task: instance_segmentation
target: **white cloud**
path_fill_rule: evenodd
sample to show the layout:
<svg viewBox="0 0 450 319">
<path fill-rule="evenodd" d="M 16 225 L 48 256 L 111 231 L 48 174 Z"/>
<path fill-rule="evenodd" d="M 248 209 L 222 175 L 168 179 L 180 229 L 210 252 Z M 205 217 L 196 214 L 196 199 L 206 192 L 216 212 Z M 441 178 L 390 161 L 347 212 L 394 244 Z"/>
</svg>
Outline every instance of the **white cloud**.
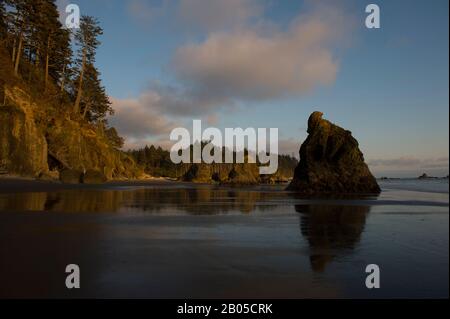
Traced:
<svg viewBox="0 0 450 319">
<path fill-rule="evenodd" d="M 145 94 L 156 95 L 158 98 L 153 101 L 153 106 L 162 113 L 175 116 L 189 116 L 208 115 L 208 113 L 215 112 L 224 107 L 232 108 L 234 106 L 234 102 L 228 97 L 218 96 L 205 92 L 195 92 L 187 88 L 165 85 L 152 85 L 146 92 Z"/>
<path fill-rule="evenodd" d="M 112 125 L 117 128 L 118 132 L 128 138 L 144 138 L 148 136 L 156 136 L 164 134 L 168 135 L 171 129 L 177 125 L 163 114 L 158 111 L 158 107 L 154 107 L 159 103 L 160 98 L 157 93 L 152 92 L 150 93 L 147 92 L 136 99 L 119 99 L 111 98 L 112 106 L 115 111 L 114 116 L 110 117 L 109 120 Z"/>
<path fill-rule="evenodd" d="M 176 50 L 169 68 L 173 73 L 168 76 L 173 79 L 170 85 L 153 85 L 141 94 L 138 98 L 116 101 L 113 106 L 117 111 L 111 122 L 131 141 L 138 142 L 151 136 L 157 136 L 169 132 L 168 127 L 174 127 L 174 122 L 185 120 L 190 117 L 202 118 L 210 124 L 216 123 L 221 112 L 233 110 L 239 105 L 248 105 L 249 103 L 308 94 L 318 87 L 333 84 L 339 67 L 339 62 L 333 51 L 339 46 L 348 27 L 347 18 L 340 9 L 334 6 L 307 3 L 304 11 L 285 28 L 276 28 L 272 21 L 267 20 L 263 14 L 264 9 L 259 2 L 252 0 L 203 1 L 195 0 L 162 1 L 159 6 L 154 7 L 140 0 L 134 0 L 129 3 L 129 10 L 135 16 L 150 20 L 157 16 L 168 16 L 170 12 L 172 17 L 180 18 L 184 24 L 192 24 L 196 27 L 204 28 L 205 36 L 204 41 L 186 43 Z M 297 154 L 299 145 L 296 140 L 282 141 L 283 153 Z"/>
<path fill-rule="evenodd" d="M 286 31 L 270 31 L 251 28 L 241 28 L 232 32 L 215 32 L 210 34 L 204 42 L 188 44 L 178 49 L 173 60 L 173 68 L 179 80 L 197 94 L 202 95 L 214 96 L 218 98 L 230 97 L 235 99 L 252 100 L 260 100 L 278 98 L 288 95 L 301 95 L 310 92 L 319 86 L 333 84 L 338 70 L 338 62 L 332 52 L 337 40 L 343 33 L 347 25 L 343 15 L 339 10 L 328 7 L 321 7 L 299 16 Z"/>
</svg>

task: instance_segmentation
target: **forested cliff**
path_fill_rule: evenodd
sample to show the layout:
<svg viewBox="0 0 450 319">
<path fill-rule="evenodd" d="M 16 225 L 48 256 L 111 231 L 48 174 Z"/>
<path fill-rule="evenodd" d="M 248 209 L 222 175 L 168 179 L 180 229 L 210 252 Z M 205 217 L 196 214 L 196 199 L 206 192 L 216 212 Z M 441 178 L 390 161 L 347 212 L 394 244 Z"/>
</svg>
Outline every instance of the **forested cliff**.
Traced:
<svg viewBox="0 0 450 319">
<path fill-rule="evenodd" d="M 81 176 L 87 172 L 93 172 L 107 179 L 137 177 L 141 171 L 130 156 L 120 150 L 123 142 L 114 128 L 109 126 L 105 116 L 113 113 L 108 96 L 101 82 L 100 73 L 95 64 L 95 56 L 102 30 L 95 18 L 87 16 L 81 18 L 80 28 L 73 31 L 63 28 L 58 19 L 58 12 L 53 0 L 9 0 L 0 2 L 0 171 L 6 173 L 47 178 L 58 178 L 60 172 L 69 170 Z"/>
</svg>

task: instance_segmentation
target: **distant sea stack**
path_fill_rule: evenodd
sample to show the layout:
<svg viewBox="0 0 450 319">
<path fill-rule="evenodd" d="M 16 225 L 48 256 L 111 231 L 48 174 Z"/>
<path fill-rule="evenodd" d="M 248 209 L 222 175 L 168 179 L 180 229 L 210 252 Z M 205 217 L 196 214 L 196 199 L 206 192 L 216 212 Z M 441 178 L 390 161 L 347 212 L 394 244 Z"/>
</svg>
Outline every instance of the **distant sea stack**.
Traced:
<svg viewBox="0 0 450 319">
<path fill-rule="evenodd" d="M 248 163 L 246 158 L 246 163 L 222 164 L 205 164 L 207 163 L 192 164 L 182 178 L 185 181 L 200 183 L 215 183 L 233 185 L 253 185 L 259 183 L 259 170 L 257 164 L 253 163 Z"/>
<path fill-rule="evenodd" d="M 287 189 L 301 193 L 309 194 L 332 193 L 338 193 L 342 194 L 347 193 L 378 193 L 381 191 L 375 179 L 364 160 L 363 154 L 359 149 L 357 140 L 352 136 L 351 132 L 340 127 L 322 118 L 323 113 L 319 112 L 313 112 L 308 119 L 308 136 L 301 146 L 300 151 L 300 161 L 295 170 L 293 179 Z"/>
</svg>

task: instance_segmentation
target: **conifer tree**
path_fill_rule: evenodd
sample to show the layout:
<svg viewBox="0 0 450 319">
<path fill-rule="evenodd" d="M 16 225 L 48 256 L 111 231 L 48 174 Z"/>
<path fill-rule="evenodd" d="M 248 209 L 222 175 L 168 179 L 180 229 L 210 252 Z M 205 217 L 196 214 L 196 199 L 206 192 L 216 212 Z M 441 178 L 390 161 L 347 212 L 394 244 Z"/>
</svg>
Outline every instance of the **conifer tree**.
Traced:
<svg viewBox="0 0 450 319">
<path fill-rule="evenodd" d="M 78 74 L 77 93 L 74 105 L 74 113 L 78 113 L 80 110 L 80 104 L 83 93 L 83 84 L 85 72 L 88 65 L 94 65 L 96 50 L 100 42 L 97 37 L 103 33 L 102 29 L 99 27 L 98 22 L 95 18 L 88 16 L 82 16 L 80 22 L 80 27 L 75 34 L 76 43 L 79 47 L 77 59 L 76 61 L 79 75 Z"/>
<path fill-rule="evenodd" d="M 84 118 L 91 122 L 96 121 L 105 117 L 107 113 L 112 114 L 111 102 L 110 102 L 105 89 L 102 85 L 100 79 L 100 74 L 97 69 L 91 63 L 85 65 L 84 79 L 82 89 L 84 93 L 81 101 L 83 112 L 83 118 Z"/>
<path fill-rule="evenodd" d="M 39 0 L 35 2 L 39 7 L 37 27 L 38 26 L 38 32 L 36 41 L 37 45 L 37 52 L 41 52 L 36 59 L 39 64 L 40 60 L 40 56 L 42 56 L 44 71 L 44 86 L 46 92 L 49 82 L 50 69 L 53 65 L 52 62 L 60 60 L 57 56 L 61 53 L 56 49 L 61 49 L 61 46 L 70 45 L 62 38 L 61 34 L 64 33 L 61 23 L 59 21 L 59 15 L 54 0 Z M 57 43 L 60 41 L 64 41 L 64 43 Z"/>
<path fill-rule="evenodd" d="M 33 9 L 32 4 L 30 0 L 14 0 L 10 2 L 15 9 L 15 13 L 14 26 L 17 35 L 15 43 L 17 43 L 17 50 L 16 48 L 16 44 L 14 44 L 13 57 L 14 67 L 14 71 L 15 75 L 18 75 L 19 66 L 23 53 L 24 43 L 28 29 L 29 29 Z"/>
<path fill-rule="evenodd" d="M 72 67 L 72 54 L 73 54 L 70 43 L 71 42 L 70 38 L 71 34 L 70 30 L 65 29 L 61 29 L 58 34 L 57 47 L 56 49 L 59 53 L 57 57 L 57 66 L 56 70 L 60 70 L 59 74 L 55 74 L 54 77 L 55 79 L 59 78 L 60 83 L 59 84 L 61 93 L 65 92 L 66 86 L 71 80 L 74 71 Z"/>
</svg>

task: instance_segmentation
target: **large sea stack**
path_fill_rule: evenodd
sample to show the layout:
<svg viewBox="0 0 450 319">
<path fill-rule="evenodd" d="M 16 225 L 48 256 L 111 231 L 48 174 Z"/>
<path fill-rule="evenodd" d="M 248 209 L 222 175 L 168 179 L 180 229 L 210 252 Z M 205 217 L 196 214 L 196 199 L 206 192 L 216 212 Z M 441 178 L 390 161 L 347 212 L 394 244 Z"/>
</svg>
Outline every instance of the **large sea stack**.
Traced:
<svg viewBox="0 0 450 319">
<path fill-rule="evenodd" d="M 375 179 L 364 160 L 363 154 L 359 149 L 357 140 L 352 136 L 350 131 L 344 129 L 322 118 L 323 113 L 319 112 L 313 112 L 308 119 L 308 127 L 307 131 L 309 135 L 300 148 L 300 161 L 295 170 L 293 179 L 287 189 L 301 193 L 310 194 L 333 193 L 345 194 L 366 193 L 379 193 L 380 189 Z"/>
</svg>

